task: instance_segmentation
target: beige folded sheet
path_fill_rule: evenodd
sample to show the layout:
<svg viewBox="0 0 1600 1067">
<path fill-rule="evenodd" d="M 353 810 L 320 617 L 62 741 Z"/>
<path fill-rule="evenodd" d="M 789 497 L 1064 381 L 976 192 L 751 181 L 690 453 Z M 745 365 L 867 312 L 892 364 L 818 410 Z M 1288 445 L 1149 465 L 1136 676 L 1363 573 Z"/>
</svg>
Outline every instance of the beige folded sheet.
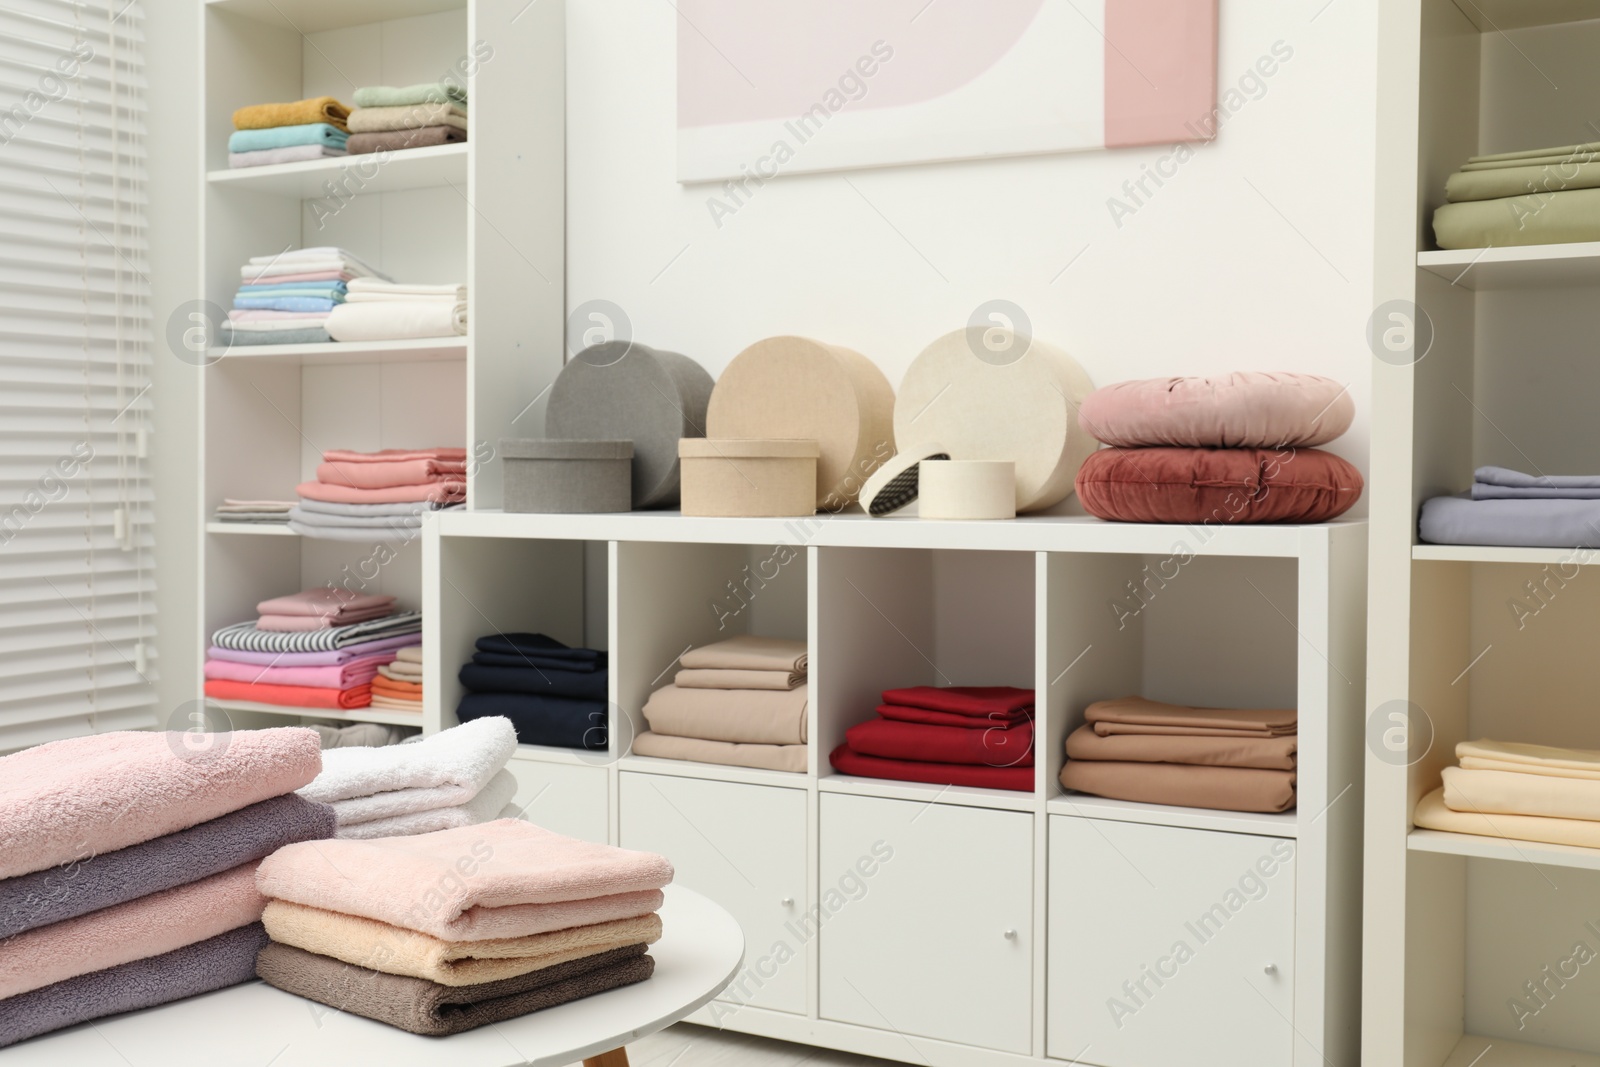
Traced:
<svg viewBox="0 0 1600 1067">
<path fill-rule="evenodd" d="M 800 773 L 806 772 L 808 746 L 803 744 L 789 745 L 745 744 L 672 736 L 646 731 L 635 737 L 631 749 L 633 755 Z"/>
<path fill-rule="evenodd" d="M 349 132 L 353 134 L 415 129 L 446 125 L 467 129 L 467 117 L 465 112 L 447 103 L 429 103 L 368 108 L 355 108 L 348 119 Z"/>
<path fill-rule="evenodd" d="M 262 919 L 270 937 L 275 941 L 369 969 L 419 978 L 453 987 L 506 979 L 577 958 L 633 944 L 656 942 L 661 935 L 661 921 L 657 913 L 514 938 L 465 941 L 447 941 L 370 919 L 277 900 L 269 901 Z"/>
<path fill-rule="evenodd" d="M 790 690 L 806 682 L 805 672 L 785 670 L 697 669 L 685 669 L 678 672 L 674 678 L 674 684 L 680 688 L 691 688 L 761 690 Z"/>
<path fill-rule="evenodd" d="M 797 745 L 807 742 L 808 685 L 786 691 L 683 689 L 671 685 L 653 692 L 642 710 L 653 732 L 669 735 L 744 744 Z"/>
<path fill-rule="evenodd" d="M 1109 761 L 1166 763 L 1292 771 L 1296 769 L 1297 737 L 1221 737 L 1165 734 L 1125 734 L 1102 736 L 1091 726 L 1086 724 L 1074 730 L 1066 740 L 1065 748 L 1068 759 Z"/>
<path fill-rule="evenodd" d="M 1293 808 L 1296 801 L 1294 772 L 1243 768 L 1187 766 L 1176 764 L 1068 760 L 1058 778 L 1064 788 L 1120 800 L 1224 810 L 1277 813 Z"/>
<path fill-rule="evenodd" d="M 1458 743 L 1455 752 L 1463 769 L 1510 771 L 1528 774 L 1595 780 L 1600 780 L 1600 751 L 1485 740 Z"/>
<path fill-rule="evenodd" d="M 1096 730 L 1097 733 L 1166 732 L 1204 736 L 1227 736 L 1231 734 L 1266 737 L 1286 736 L 1297 731 L 1297 712 L 1293 710 L 1241 710 L 1191 707 L 1167 704 L 1138 697 L 1092 703 L 1085 711 L 1086 722 L 1095 725 L 1105 724 L 1118 729 Z M 1151 731 L 1122 729 L 1126 727 L 1159 728 Z"/>
<path fill-rule="evenodd" d="M 803 674 L 807 671 L 808 659 L 806 644 L 802 641 L 745 635 L 689 650 L 680 658 L 681 666 L 688 669 L 790 671 Z"/>
<path fill-rule="evenodd" d="M 1454 811 L 1447 806 L 1444 799 L 1444 789 L 1440 788 L 1426 795 L 1418 802 L 1413 818 L 1415 825 L 1422 828 L 1490 837 L 1592 848 L 1600 848 L 1600 822 L 1585 820 L 1506 814 L 1488 815 Z"/>
<path fill-rule="evenodd" d="M 1457 811 L 1600 821 L 1600 781 L 1492 770 L 1482 770 L 1447 767 L 1442 774 L 1446 805 Z"/>
</svg>

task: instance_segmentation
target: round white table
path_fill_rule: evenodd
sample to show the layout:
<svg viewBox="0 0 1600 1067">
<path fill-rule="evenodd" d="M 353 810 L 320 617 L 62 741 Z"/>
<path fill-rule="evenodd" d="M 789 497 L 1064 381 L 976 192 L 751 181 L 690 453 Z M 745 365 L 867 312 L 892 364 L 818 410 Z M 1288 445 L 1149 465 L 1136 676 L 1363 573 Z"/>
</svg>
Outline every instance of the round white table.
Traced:
<svg viewBox="0 0 1600 1067">
<path fill-rule="evenodd" d="M 661 913 L 664 935 L 649 951 L 657 963 L 652 977 L 644 982 L 450 1037 L 423 1037 L 291 995 L 258 981 L 150 1009 L 94 1021 L 0 1049 L 0 1067 L 347 1067 L 562 1067 L 582 1061 L 594 1067 L 627 1067 L 626 1044 L 677 1022 L 708 1003 L 729 984 L 742 962 L 745 938 L 733 916 L 701 895 L 670 885 Z"/>
</svg>

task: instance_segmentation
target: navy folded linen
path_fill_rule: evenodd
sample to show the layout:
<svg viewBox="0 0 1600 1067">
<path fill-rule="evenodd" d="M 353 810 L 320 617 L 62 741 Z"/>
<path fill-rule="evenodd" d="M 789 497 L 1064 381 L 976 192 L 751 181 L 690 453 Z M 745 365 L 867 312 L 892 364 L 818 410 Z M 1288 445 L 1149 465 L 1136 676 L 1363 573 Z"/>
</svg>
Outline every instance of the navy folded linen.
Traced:
<svg viewBox="0 0 1600 1067">
<path fill-rule="evenodd" d="M 543 634 L 531 633 L 490 634 L 477 639 L 475 644 L 478 651 L 516 655 L 527 655 L 536 654 L 547 659 L 595 662 L 605 653 L 595 650 L 569 647 L 558 641 Z"/>
<path fill-rule="evenodd" d="M 336 818 L 332 807 L 289 794 L 265 800 L 181 831 L 138 844 L 0 881 L 0 938 L 120 904 L 142 896 L 185 885 L 266 856 L 287 844 L 334 837 Z"/>
<path fill-rule="evenodd" d="M 0 1047 L 55 1030 L 107 1016 L 159 1005 L 254 979 L 257 953 L 269 942 L 262 923 L 254 923 L 166 953 L 74 977 L 6 999 L 0 1012 Z"/>
<path fill-rule="evenodd" d="M 607 702 L 520 693 L 468 693 L 457 708 L 457 718 L 463 722 L 482 717 L 503 716 L 511 720 L 516 729 L 519 743 L 555 747 L 600 750 L 607 748 Z"/>
<path fill-rule="evenodd" d="M 552 668 L 574 672 L 589 672 L 607 669 L 607 654 L 602 651 L 595 660 L 558 659 L 535 653 L 504 653 L 477 651 L 472 655 L 472 662 L 492 666 Z"/>
<path fill-rule="evenodd" d="M 481 693 L 522 693 L 606 702 L 608 694 L 608 671 L 574 672 L 547 667 L 486 665 L 472 661 L 459 670 L 459 680 L 469 691 Z"/>
</svg>

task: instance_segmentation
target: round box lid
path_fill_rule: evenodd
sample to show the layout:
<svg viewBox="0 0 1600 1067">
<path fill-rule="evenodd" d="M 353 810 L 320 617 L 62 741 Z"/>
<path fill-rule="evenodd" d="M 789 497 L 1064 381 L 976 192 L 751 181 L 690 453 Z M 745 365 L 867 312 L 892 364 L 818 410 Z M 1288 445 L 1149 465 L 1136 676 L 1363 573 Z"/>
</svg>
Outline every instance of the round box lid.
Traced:
<svg viewBox="0 0 1600 1067">
<path fill-rule="evenodd" d="M 820 508 L 837 511 L 855 500 L 868 476 L 896 451 L 893 424 L 894 395 L 890 383 L 874 363 L 852 350 L 799 337 L 785 336 L 758 341 L 736 356 L 718 379 L 707 410 L 706 436 L 718 438 L 782 438 L 815 440 L 818 446 L 817 501 Z"/>
<path fill-rule="evenodd" d="M 929 460 L 946 460 L 950 458 L 943 446 L 935 443 L 928 443 L 910 451 L 902 450 L 877 469 L 864 485 L 860 499 L 862 505 L 869 515 L 876 517 L 886 516 L 907 506 L 918 499 L 920 488 L 920 464 Z"/>
<path fill-rule="evenodd" d="M 713 388 L 711 375 L 695 361 L 675 352 L 656 350 L 637 342 L 611 341 L 585 349 L 563 367 L 552 388 L 546 415 L 546 433 L 553 439 L 625 439 L 633 441 L 633 507 L 640 508 L 672 506 L 679 501 L 679 438 L 704 436 L 707 404 Z"/>
<path fill-rule="evenodd" d="M 600 460 L 631 459 L 634 455 L 634 443 L 626 440 L 588 440 L 535 438 L 501 438 L 499 445 L 501 459 Z"/>
<path fill-rule="evenodd" d="M 993 330 L 956 330 L 932 342 L 913 362 L 902 381 L 895 407 L 895 435 L 902 451 L 913 452 L 937 443 L 955 460 L 1010 460 L 1015 464 L 1017 512 L 1047 509 L 1071 495 L 1076 472 L 1099 443 L 1081 429 L 1075 413 L 1094 385 L 1079 365 L 1065 352 L 1042 341 L 1005 331 L 1004 359 L 994 358 Z"/>
<path fill-rule="evenodd" d="M 679 454 L 681 458 L 816 458 L 819 454 L 817 442 L 803 439 L 686 438 L 679 441 Z"/>
</svg>

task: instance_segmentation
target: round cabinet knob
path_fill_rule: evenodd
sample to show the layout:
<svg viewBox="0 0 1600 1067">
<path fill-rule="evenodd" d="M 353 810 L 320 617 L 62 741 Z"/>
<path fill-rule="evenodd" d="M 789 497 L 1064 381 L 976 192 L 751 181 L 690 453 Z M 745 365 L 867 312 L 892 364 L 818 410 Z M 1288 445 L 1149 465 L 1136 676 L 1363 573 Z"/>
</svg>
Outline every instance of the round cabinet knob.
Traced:
<svg viewBox="0 0 1600 1067">
<path fill-rule="evenodd" d="M 1017 937 L 1017 930 L 1008 928 L 1003 933 L 1003 937 L 1008 940 L 1015 940 Z"/>
<path fill-rule="evenodd" d="M 791 897 L 783 897 L 780 902 L 783 907 L 790 908 L 794 906 L 794 899 Z"/>
<path fill-rule="evenodd" d="M 1271 975 L 1275 975 L 1278 971 L 1277 965 L 1274 963 L 1267 963 L 1263 969 L 1265 974 Z"/>
</svg>

